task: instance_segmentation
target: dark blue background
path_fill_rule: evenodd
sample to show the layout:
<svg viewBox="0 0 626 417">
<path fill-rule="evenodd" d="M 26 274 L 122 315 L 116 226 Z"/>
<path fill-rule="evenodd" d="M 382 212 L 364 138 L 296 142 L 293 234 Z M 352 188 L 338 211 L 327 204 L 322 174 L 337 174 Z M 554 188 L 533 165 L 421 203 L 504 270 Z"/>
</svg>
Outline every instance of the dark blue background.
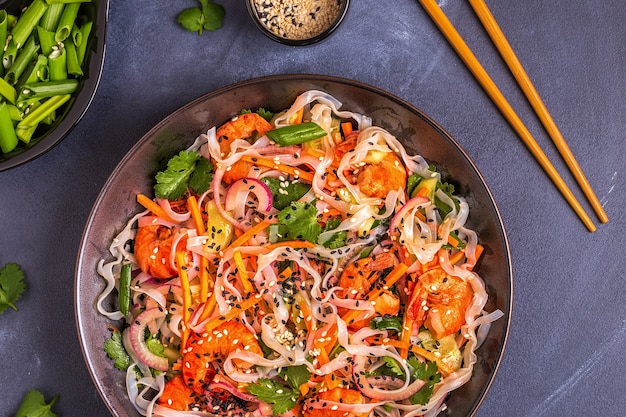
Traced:
<svg viewBox="0 0 626 417">
<path fill-rule="evenodd" d="M 277 44 L 262 36 L 250 20 L 243 2 L 220 0 L 227 10 L 223 29 L 200 36 L 182 30 L 175 21 L 176 14 L 195 1 L 115 0 L 110 6 L 106 59 L 101 83 L 93 103 L 81 122 L 60 145 L 31 163 L 0 174 L 0 264 L 17 261 L 27 273 L 28 290 L 18 304 L 20 312 L 6 311 L 0 318 L 0 416 L 14 415 L 25 392 L 35 387 L 49 399 L 58 392 L 61 396 L 54 408 L 63 417 L 109 415 L 92 383 L 82 357 L 75 326 L 73 304 L 74 267 L 80 238 L 93 202 L 110 173 L 129 148 L 156 123 L 183 104 L 211 90 L 256 76 L 285 73 L 320 73 L 350 78 L 385 89 L 424 110 L 455 137 L 483 173 L 500 208 L 510 241 L 515 278 L 513 319 L 507 348 L 499 372 L 477 416 L 621 416 L 626 408 L 624 352 L 626 348 L 625 224 L 622 209 L 626 205 L 624 163 L 626 120 L 626 3 L 620 0 L 586 1 L 553 0 L 487 1 L 492 11 L 543 98 L 608 213 L 610 222 L 589 233 L 443 38 L 416 0 L 354 0 L 342 27 L 325 43 L 300 49 Z M 582 202 L 582 196 L 467 2 L 443 0 L 439 3 Z"/>
</svg>

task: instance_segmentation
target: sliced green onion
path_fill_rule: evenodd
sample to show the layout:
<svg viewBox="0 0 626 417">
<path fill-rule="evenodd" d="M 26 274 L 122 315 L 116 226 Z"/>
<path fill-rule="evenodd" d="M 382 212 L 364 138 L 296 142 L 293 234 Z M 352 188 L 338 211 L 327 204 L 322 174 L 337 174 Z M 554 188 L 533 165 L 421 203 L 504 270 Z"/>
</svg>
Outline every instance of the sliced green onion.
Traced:
<svg viewBox="0 0 626 417">
<path fill-rule="evenodd" d="M 122 267 L 120 274 L 119 294 L 118 301 L 120 310 L 123 315 L 126 316 L 129 314 L 130 308 L 130 303 L 132 271 L 132 264 L 128 263 L 124 263 Z"/>
<path fill-rule="evenodd" d="M 49 76 L 50 81 L 58 81 L 67 79 L 67 55 L 66 50 L 64 46 L 55 46 L 52 53 L 48 56 Z"/>
<path fill-rule="evenodd" d="M 41 48 L 42 53 L 47 56 L 53 52 L 53 48 L 59 44 L 54 40 L 55 32 L 48 30 L 41 26 L 38 26 L 37 29 L 39 41 Z"/>
<path fill-rule="evenodd" d="M 11 67 L 7 71 L 5 78 L 6 81 L 11 84 L 15 84 L 23 72 L 35 57 L 39 49 L 39 44 L 36 43 L 34 36 L 29 37 L 24 46 L 20 51 Z"/>
<path fill-rule="evenodd" d="M 45 81 L 24 85 L 20 94 L 20 98 L 31 99 L 38 99 L 52 97 L 58 95 L 72 94 L 77 89 L 78 81 L 73 79 L 65 79 L 67 80 Z"/>
<path fill-rule="evenodd" d="M 39 26 L 43 28 L 48 31 L 55 31 L 57 27 L 65 6 L 63 3 L 58 3 L 52 4 L 48 1 L 49 6 L 40 21 Z"/>
<path fill-rule="evenodd" d="M 80 7 L 80 3 L 68 3 L 64 8 L 63 12 L 60 18 L 55 34 L 55 40 L 58 42 L 62 42 L 69 37 Z"/>
<path fill-rule="evenodd" d="M 280 146 L 288 146 L 300 144 L 320 138 L 327 135 L 327 132 L 317 124 L 313 122 L 305 122 L 305 123 L 290 125 L 278 128 L 267 132 L 266 135 L 274 142 Z"/>
<path fill-rule="evenodd" d="M 6 46 L 5 49 L 2 60 L 2 64 L 5 69 L 6 69 L 10 68 L 13 64 L 15 60 L 15 58 L 17 54 L 17 47 L 13 41 L 14 40 L 10 40 Z"/>
<path fill-rule="evenodd" d="M 67 73 L 72 75 L 76 77 L 82 76 L 83 72 L 79 63 L 78 59 L 76 46 L 71 42 L 66 42 L 65 47 L 67 58 Z"/>
<path fill-rule="evenodd" d="M 0 95 L 1 95 L 7 100 L 11 103 L 14 104 L 16 100 L 17 96 L 17 92 L 16 92 L 15 88 L 2 78 L 0 78 Z"/>
<path fill-rule="evenodd" d="M 34 0 L 30 6 L 23 12 L 17 21 L 11 32 L 13 41 L 16 45 L 18 49 L 26 42 L 34 28 L 36 27 L 39 21 L 46 11 L 48 6 L 43 0 Z"/>
<path fill-rule="evenodd" d="M 70 38 L 71 38 L 74 45 L 78 47 L 82 42 L 82 32 L 81 32 L 79 27 L 75 24 L 74 24 L 71 31 Z"/>
<path fill-rule="evenodd" d="M 0 148 L 3 153 L 8 153 L 15 149 L 17 145 L 18 141 L 17 136 L 15 132 L 8 107 L 7 103 L 2 103 L 0 106 Z"/>
<path fill-rule="evenodd" d="M 82 67 L 84 60 L 88 44 L 87 40 L 89 39 L 89 36 L 93 26 L 93 21 L 88 21 L 80 27 L 80 31 L 82 35 L 82 40 L 80 44 L 81 45 L 77 45 L 77 55 L 79 63 Z"/>
<path fill-rule="evenodd" d="M 27 114 L 22 121 L 18 123 L 17 128 L 20 129 L 27 129 L 37 125 L 54 111 L 69 100 L 71 97 L 70 93 L 63 95 L 57 95 L 48 99 L 35 109 Z"/>
</svg>

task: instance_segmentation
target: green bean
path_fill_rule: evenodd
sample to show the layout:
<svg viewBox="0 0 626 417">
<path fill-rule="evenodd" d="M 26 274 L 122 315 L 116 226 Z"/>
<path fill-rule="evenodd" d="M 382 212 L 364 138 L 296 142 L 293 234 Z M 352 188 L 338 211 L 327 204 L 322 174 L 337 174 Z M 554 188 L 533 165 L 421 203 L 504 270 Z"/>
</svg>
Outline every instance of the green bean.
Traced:
<svg viewBox="0 0 626 417">
<path fill-rule="evenodd" d="M 44 119 L 71 98 L 71 94 L 65 94 L 63 95 L 58 95 L 51 97 L 34 110 L 29 112 L 23 119 L 22 121 L 17 124 L 17 129 L 27 129 L 31 127 L 36 126 Z"/>
<path fill-rule="evenodd" d="M 9 112 L 8 106 L 5 102 L 0 105 L 0 148 L 3 153 L 8 153 L 15 149 L 17 145 L 18 141 Z"/>
<path fill-rule="evenodd" d="M 21 99 L 32 99 L 53 98 L 54 96 L 61 95 L 71 94 L 78 88 L 78 81 L 73 79 L 68 79 L 64 80 L 57 80 L 45 81 L 24 85 L 20 93 Z"/>
<path fill-rule="evenodd" d="M 30 36 L 23 48 L 19 52 L 12 66 L 7 71 L 5 78 L 8 83 L 15 84 L 23 72 L 34 58 L 39 50 L 39 44 L 36 43 L 34 36 Z"/>
<path fill-rule="evenodd" d="M 12 38 L 15 43 L 17 48 L 20 48 L 27 40 L 43 15 L 49 6 L 42 0 L 34 0 L 32 4 L 24 11 L 11 31 Z"/>
<path fill-rule="evenodd" d="M 64 8 L 63 12 L 59 21 L 55 34 L 55 40 L 58 42 L 62 42 L 67 39 L 70 34 L 78 13 L 80 7 L 80 3 L 68 3 Z"/>
<path fill-rule="evenodd" d="M 122 267 L 120 274 L 119 295 L 118 300 L 120 311 L 124 316 L 128 315 L 130 308 L 131 291 L 130 290 L 131 286 L 132 274 L 132 263 L 125 263 Z"/>
</svg>

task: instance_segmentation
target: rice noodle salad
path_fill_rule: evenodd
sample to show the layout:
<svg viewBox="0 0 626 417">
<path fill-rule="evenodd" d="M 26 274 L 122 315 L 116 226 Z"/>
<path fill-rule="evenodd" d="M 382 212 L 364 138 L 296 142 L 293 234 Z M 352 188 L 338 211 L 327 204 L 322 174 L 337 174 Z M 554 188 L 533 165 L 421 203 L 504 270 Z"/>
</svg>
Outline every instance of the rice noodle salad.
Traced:
<svg viewBox="0 0 626 417">
<path fill-rule="evenodd" d="M 275 114 L 263 109 L 243 109 L 240 114 L 200 135 L 188 149 L 180 150 L 155 177 L 154 196 L 139 194 L 136 201 L 145 209 L 128 220 L 109 248 L 112 258 L 100 260 L 97 270 L 107 283 L 97 302 L 98 312 L 119 323 L 105 343 L 105 351 L 126 374 L 126 393 L 139 414 L 147 416 L 273 415 L 326 416 L 435 416 L 446 408 L 445 401 L 449 393 L 470 380 L 476 359 L 475 352 L 502 311 L 485 312 L 487 297 L 483 280 L 474 270 L 483 250 L 477 232 L 465 226 L 471 208 L 422 156 L 408 154 L 400 141 L 387 130 L 373 125 L 369 116 L 344 110 L 337 98 L 315 89 L 300 94 L 289 108 Z"/>
</svg>

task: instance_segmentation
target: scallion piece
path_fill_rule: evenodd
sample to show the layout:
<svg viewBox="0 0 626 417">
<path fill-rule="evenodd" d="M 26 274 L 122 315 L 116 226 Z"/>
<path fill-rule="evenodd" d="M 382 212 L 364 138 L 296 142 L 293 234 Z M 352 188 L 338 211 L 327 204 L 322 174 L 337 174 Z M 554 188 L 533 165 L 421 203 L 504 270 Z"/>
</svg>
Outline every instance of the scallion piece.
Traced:
<svg viewBox="0 0 626 417">
<path fill-rule="evenodd" d="M 131 291 L 130 291 L 132 276 L 132 264 L 128 263 L 124 263 L 122 267 L 120 274 L 119 295 L 118 300 L 120 311 L 124 316 L 128 316 L 130 309 Z"/>
<path fill-rule="evenodd" d="M 39 49 L 39 44 L 36 43 L 34 36 L 31 36 L 26 42 L 23 48 L 19 52 L 12 66 L 7 71 L 5 78 L 6 81 L 11 84 L 15 84 L 21 75 L 35 57 Z"/>
<path fill-rule="evenodd" d="M 48 6 L 43 0 L 34 0 L 28 8 L 22 13 L 17 22 L 11 31 L 12 39 L 18 49 L 26 42 L 34 28 L 36 27 L 41 18 L 47 10 Z"/>
<path fill-rule="evenodd" d="M 54 32 L 57 27 L 65 6 L 63 3 L 56 3 L 52 4 L 48 1 L 49 6 L 40 21 L 39 26 L 48 31 Z"/>
<path fill-rule="evenodd" d="M 77 45 L 77 55 L 79 63 L 82 66 L 86 54 L 88 43 L 89 36 L 93 26 L 93 21 L 89 21 L 80 26 L 81 37 L 82 39 L 80 45 Z"/>
<path fill-rule="evenodd" d="M 8 29 L 8 15 L 5 9 L 1 10 L 0 11 L 0 47 L 3 51 L 7 41 Z"/>
<path fill-rule="evenodd" d="M 80 7 L 80 3 L 69 3 L 65 5 L 62 15 L 59 20 L 59 22 L 55 34 L 55 40 L 58 42 L 62 42 L 69 37 Z"/>
<path fill-rule="evenodd" d="M 73 79 L 65 79 L 67 80 L 49 81 L 45 81 L 24 85 L 20 94 L 20 99 L 38 99 L 51 97 L 59 95 L 72 94 L 77 89 L 78 81 Z"/>
<path fill-rule="evenodd" d="M 8 153 L 15 149 L 17 145 L 18 141 L 9 112 L 8 106 L 5 102 L 0 105 L 0 148 L 3 153 Z"/>
<path fill-rule="evenodd" d="M 9 68 L 13 65 L 15 58 L 17 54 L 17 48 L 13 40 L 10 40 L 6 46 L 4 52 L 2 60 L 2 64 L 5 69 Z"/>
<path fill-rule="evenodd" d="M 327 132 L 315 122 L 307 122 L 303 123 L 285 126 L 267 132 L 266 135 L 274 142 L 280 146 L 290 146 L 305 143 L 322 137 L 327 135 Z"/>
<path fill-rule="evenodd" d="M 0 78 L 0 95 L 1 95 L 7 100 L 11 103 L 14 104 L 16 100 L 17 96 L 17 92 L 16 92 L 15 88 L 2 78 Z"/>
<path fill-rule="evenodd" d="M 22 121 L 17 124 L 17 129 L 27 129 L 37 125 L 54 111 L 65 103 L 72 97 L 69 93 L 64 95 L 55 95 L 44 102 L 38 107 L 25 116 Z"/>
<path fill-rule="evenodd" d="M 76 46 L 71 42 L 66 42 L 65 47 L 67 57 L 66 61 L 67 65 L 67 73 L 72 75 L 76 77 L 82 76 L 83 74 L 78 58 Z"/>
<path fill-rule="evenodd" d="M 54 47 L 52 53 L 48 56 L 49 76 L 50 81 L 58 81 L 67 79 L 67 55 L 66 50 L 64 46 Z"/>
<path fill-rule="evenodd" d="M 53 51 L 53 47 L 56 47 L 58 45 L 54 38 L 56 32 L 48 30 L 41 26 L 38 26 L 37 32 L 42 53 L 48 57 Z"/>
</svg>

